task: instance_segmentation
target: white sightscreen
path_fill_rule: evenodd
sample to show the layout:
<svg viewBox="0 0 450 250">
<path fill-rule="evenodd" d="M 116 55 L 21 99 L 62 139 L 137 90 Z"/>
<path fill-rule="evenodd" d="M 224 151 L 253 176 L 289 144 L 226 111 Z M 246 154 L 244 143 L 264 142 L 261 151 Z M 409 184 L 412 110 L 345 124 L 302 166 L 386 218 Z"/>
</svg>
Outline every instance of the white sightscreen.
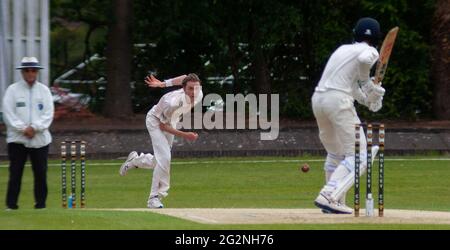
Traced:
<svg viewBox="0 0 450 250">
<path fill-rule="evenodd" d="M 49 34 L 50 30 L 49 21 L 49 0 L 0 0 L 0 99 L 3 99 L 3 95 L 6 87 L 12 83 L 21 79 L 20 72 L 14 69 L 20 64 L 21 58 L 25 56 L 36 56 L 45 69 L 41 70 L 39 80 L 43 83 L 49 85 Z M 1 101 L 0 103 L 0 112 L 1 110 Z"/>
</svg>

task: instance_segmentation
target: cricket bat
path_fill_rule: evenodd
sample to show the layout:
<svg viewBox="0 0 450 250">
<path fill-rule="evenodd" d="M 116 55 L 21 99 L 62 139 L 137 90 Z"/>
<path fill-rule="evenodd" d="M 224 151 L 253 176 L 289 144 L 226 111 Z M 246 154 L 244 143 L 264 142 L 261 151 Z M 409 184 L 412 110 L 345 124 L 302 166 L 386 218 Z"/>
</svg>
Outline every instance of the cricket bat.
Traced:
<svg viewBox="0 0 450 250">
<path fill-rule="evenodd" d="M 399 30 L 399 27 L 393 27 L 387 34 L 382 44 L 382 46 L 380 50 L 379 57 L 374 78 L 375 78 L 374 83 L 376 84 L 380 84 L 383 79 L 385 75 L 389 59 Z"/>
</svg>

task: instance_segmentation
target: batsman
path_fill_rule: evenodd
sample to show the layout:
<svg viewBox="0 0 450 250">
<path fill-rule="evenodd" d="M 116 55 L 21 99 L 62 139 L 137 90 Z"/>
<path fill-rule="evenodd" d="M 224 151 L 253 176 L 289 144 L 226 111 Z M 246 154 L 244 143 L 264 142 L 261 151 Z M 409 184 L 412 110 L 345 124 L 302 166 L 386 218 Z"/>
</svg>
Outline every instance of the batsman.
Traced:
<svg viewBox="0 0 450 250">
<path fill-rule="evenodd" d="M 354 29 L 354 43 L 340 46 L 330 57 L 319 82 L 312 97 L 312 106 L 314 115 L 318 124 L 320 140 L 327 152 L 327 156 L 324 166 L 326 183 L 313 203 L 325 213 L 350 214 L 354 211 L 345 204 L 346 193 L 354 183 L 355 157 L 355 125 L 361 122 L 356 112 L 354 104 L 355 100 L 373 112 L 381 110 L 385 89 L 381 87 L 381 82 L 375 83 L 370 76 L 371 67 L 379 60 L 379 54 L 376 48 L 381 35 L 379 22 L 372 18 L 367 17 L 359 19 Z M 367 145 L 363 130 L 361 127 L 361 167 L 360 173 L 365 172 L 367 159 L 366 149 Z M 372 161 L 378 152 L 378 146 L 373 146 L 372 151 Z"/>
</svg>

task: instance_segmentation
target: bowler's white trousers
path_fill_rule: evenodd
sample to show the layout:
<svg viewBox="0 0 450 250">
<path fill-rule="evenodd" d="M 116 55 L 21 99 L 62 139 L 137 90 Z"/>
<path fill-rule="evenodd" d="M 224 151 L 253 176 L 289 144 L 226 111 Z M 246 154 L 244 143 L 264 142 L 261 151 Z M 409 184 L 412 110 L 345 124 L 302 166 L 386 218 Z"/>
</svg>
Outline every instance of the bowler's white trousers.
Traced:
<svg viewBox="0 0 450 250">
<path fill-rule="evenodd" d="M 150 153 L 144 154 L 142 153 L 132 161 L 133 166 L 140 168 L 154 169 L 150 194 L 149 199 L 157 195 L 164 197 L 168 196 L 168 191 L 170 187 L 170 175 L 171 153 L 171 149 L 174 137 L 174 135 L 160 130 L 159 126 L 160 120 L 149 113 L 148 113 L 146 120 L 146 126 L 150 135 L 152 143 L 154 156 Z"/>
</svg>

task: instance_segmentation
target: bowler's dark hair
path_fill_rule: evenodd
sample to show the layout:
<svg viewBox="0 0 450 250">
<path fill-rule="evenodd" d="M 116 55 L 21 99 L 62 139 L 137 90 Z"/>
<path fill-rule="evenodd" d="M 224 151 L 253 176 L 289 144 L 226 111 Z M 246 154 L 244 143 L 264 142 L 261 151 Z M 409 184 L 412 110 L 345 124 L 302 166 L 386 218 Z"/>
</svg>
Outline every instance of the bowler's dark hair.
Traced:
<svg viewBox="0 0 450 250">
<path fill-rule="evenodd" d="M 182 86 L 185 87 L 188 82 L 199 82 L 201 85 L 201 81 L 198 76 L 194 73 L 191 73 L 187 75 L 182 81 Z"/>
</svg>

